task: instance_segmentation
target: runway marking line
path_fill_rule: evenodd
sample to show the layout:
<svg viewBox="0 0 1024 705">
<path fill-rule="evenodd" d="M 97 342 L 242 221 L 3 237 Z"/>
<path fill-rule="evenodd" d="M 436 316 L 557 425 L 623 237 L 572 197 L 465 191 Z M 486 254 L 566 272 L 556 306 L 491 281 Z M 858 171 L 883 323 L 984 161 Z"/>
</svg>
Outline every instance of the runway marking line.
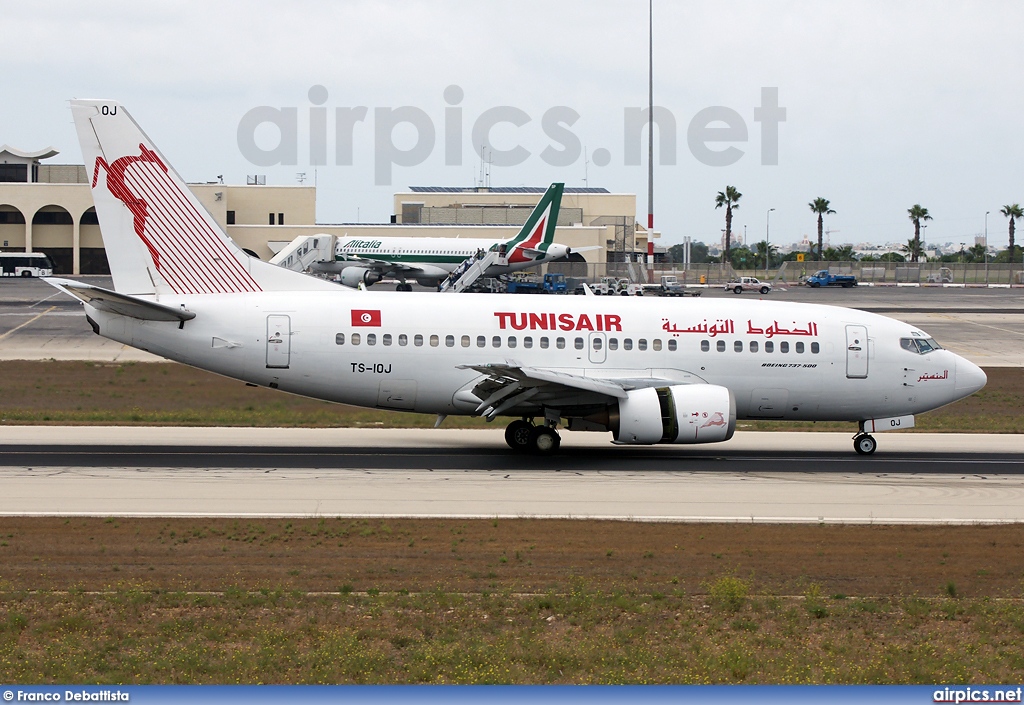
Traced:
<svg viewBox="0 0 1024 705">
<path fill-rule="evenodd" d="M 19 330 L 31 324 L 57 308 L 56 306 L 50 306 L 47 310 L 40 313 L 29 320 L 0 335 L 0 341 L 3 341 Z"/>
</svg>

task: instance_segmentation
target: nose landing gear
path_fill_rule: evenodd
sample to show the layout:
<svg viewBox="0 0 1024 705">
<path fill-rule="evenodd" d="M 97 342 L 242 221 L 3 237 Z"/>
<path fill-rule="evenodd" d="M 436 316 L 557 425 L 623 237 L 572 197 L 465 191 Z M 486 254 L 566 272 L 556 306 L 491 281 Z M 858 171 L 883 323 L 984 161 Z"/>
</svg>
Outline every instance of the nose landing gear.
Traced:
<svg viewBox="0 0 1024 705">
<path fill-rule="evenodd" d="M 505 441 L 513 451 L 538 455 L 551 455 L 557 452 L 560 446 L 560 437 L 553 427 L 545 426 L 536 426 L 525 419 L 512 421 L 507 427 L 505 433 Z"/>
<path fill-rule="evenodd" d="M 857 453 L 861 455 L 869 455 L 874 453 L 877 447 L 877 441 L 870 435 L 866 433 L 859 433 L 854 438 L 854 448 Z"/>
</svg>

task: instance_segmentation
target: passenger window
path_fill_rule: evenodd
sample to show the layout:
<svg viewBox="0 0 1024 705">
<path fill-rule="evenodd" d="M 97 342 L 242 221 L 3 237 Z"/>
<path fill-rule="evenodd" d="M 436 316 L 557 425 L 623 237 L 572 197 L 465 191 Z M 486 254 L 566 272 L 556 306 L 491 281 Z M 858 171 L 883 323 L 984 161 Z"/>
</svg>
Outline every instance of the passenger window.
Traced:
<svg viewBox="0 0 1024 705">
<path fill-rule="evenodd" d="M 470 336 L 464 334 L 461 338 L 461 343 L 462 347 L 469 347 L 471 343 L 471 341 Z"/>
<path fill-rule="evenodd" d="M 819 343 L 815 342 L 812 342 L 810 346 L 811 353 L 814 354 L 818 354 L 820 350 L 820 348 Z"/>
<path fill-rule="evenodd" d="M 482 348 L 486 346 L 486 337 L 481 335 L 477 337 L 477 346 L 478 348 Z"/>
<path fill-rule="evenodd" d="M 492 346 L 495 348 L 500 348 L 501 346 L 501 342 L 502 340 L 500 336 L 493 336 L 492 341 Z"/>
<path fill-rule="evenodd" d="M 716 344 L 716 348 L 718 352 L 724 352 L 726 349 L 726 344 L 724 340 L 718 340 Z"/>
<path fill-rule="evenodd" d="M 455 339 L 454 335 L 447 335 L 445 340 L 446 344 L 446 347 L 454 347 L 455 343 Z"/>
<path fill-rule="evenodd" d="M 608 341 L 608 350 L 618 350 L 618 338 L 610 338 Z"/>
<path fill-rule="evenodd" d="M 749 352 L 754 353 L 758 352 L 759 348 L 759 343 L 756 341 L 751 341 L 749 344 Z"/>
<path fill-rule="evenodd" d="M 366 335 L 366 341 L 367 345 L 372 346 L 376 345 L 376 334 L 371 333 Z"/>
<path fill-rule="evenodd" d="M 400 346 L 406 346 L 408 343 L 408 338 L 406 334 L 400 334 L 398 340 L 399 347 Z"/>
<path fill-rule="evenodd" d="M 660 339 L 656 339 L 652 341 L 652 348 L 654 351 L 658 351 L 662 350 L 662 342 Z"/>
<path fill-rule="evenodd" d="M 423 346 L 423 336 L 420 334 L 416 334 L 414 337 L 414 346 L 419 347 Z"/>
<path fill-rule="evenodd" d="M 524 348 L 532 348 L 533 344 L 533 340 L 532 337 L 528 336 L 524 338 L 523 342 Z"/>
<path fill-rule="evenodd" d="M 576 337 L 574 341 L 574 345 L 575 349 L 580 350 L 584 349 L 585 345 L 585 340 L 581 337 Z"/>
<path fill-rule="evenodd" d="M 701 343 L 700 347 L 703 352 L 708 352 L 710 349 L 710 344 L 708 340 L 702 340 Z"/>
<path fill-rule="evenodd" d="M 764 349 L 766 353 L 773 353 L 774 351 L 774 343 L 771 341 L 767 341 L 766 343 L 765 341 Z"/>
<path fill-rule="evenodd" d="M 633 342 L 631 338 L 627 338 L 623 340 L 623 349 L 628 351 L 633 349 Z"/>
<path fill-rule="evenodd" d="M 507 340 L 507 346 L 510 348 L 515 348 L 517 345 L 517 338 L 514 336 L 510 336 Z"/>
<path fill-rule="evenodd" d="M 353 333 L 350 338 L 352 345 L 358 346 L 361 341 L 361 337 L 359 333 Z"/>
<path fill-rule="evenodd" d="M 559 336 L 556 340 L 556 348 L 559 349 L 564 349 L 565 347 L 565 339 Z"/>
<path fill-rule="evenodd" d="M 789 351 L 789 343 L 786 341 L 785 341 L 780 342 L 779 350 L 780 348 L 780 353 L 788 353 Z"/>
<path fill-rule="evenodd" d="M 735 341 L 734 342 L 734 351 L 737 352 L 742 352 L 743 350 L 743 342 L 739 340 Z"/>
<path fill-rule="evenodd" d="M 595 351 L 602 350 L 603 346 L 602 338 L 595 336 L 592 341 L 592 346 Z"/>
<path fill-rule="evenodd" d="M 439 336 L 435 334 L 434 334 L 430 336 L 429 341 L 431 347 L 437 347 L 439 343 Z"/>
<path fill-rule="evenodd" d="M 337 334 L 336 335 L 336 345 L 344 345 L 345 343 L 345 334 L 343 333 L 339 333 Z"/>
<path fill-rule="evenodd" d="M 645 339 L 639 339 L 637 342 L 637 346 L 638 350 L 643 351 L 647 350 L 647 340 Z"/>
<path fill-rule="evenodd" d="M 539 343 L 540 341 L 540 348 L 543 349 L 547 349 L 549 346 L 549 339 L 546 337 L 541 337 Z"/>
<path fill-rule="evenodd" d="M 795 352 L 799 354 L 805 353 L 804 352 L 804 344 L 802 341 L 798 341 L 795 345 Z"/>
<path fill-rule="evenodd" d="M 390 334 L 384 334 L 382 338 L 383 345 L 386 346 L 391 346 L 392 344 L 392 335 Z"/>
</svg>

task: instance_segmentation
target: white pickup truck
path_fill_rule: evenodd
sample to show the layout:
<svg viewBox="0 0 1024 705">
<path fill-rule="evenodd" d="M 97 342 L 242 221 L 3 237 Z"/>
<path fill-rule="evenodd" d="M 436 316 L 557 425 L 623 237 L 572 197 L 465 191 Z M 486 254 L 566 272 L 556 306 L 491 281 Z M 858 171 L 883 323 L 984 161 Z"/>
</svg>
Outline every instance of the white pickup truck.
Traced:
<svg viewBox="0 0 1024 705">
<path fill-rule="evenodd" d="M 768 294 L 772 289 L 772 285 L 766 282 L 762 282 L 754 277 L 744 276 L 726 284 L 723 288 L 727 291 L 732 291 L 736 294 L 740 294 L 746 291 L 756 291 L 762 294 Z"/>
</svg>

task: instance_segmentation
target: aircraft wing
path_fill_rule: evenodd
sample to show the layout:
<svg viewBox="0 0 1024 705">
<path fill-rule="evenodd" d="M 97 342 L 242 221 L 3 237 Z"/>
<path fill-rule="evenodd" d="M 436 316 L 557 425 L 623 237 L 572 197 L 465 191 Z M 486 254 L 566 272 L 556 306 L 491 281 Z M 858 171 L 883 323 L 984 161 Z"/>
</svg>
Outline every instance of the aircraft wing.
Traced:
<svg viewBox="0 0 1024 705">
<path fill-rule="evenodd" d="M 371 268 L 381 270 L 382 276 L 386 276 L 392 272 L 399 272 L 403 273 L 420 272 L 424 271 L 421 267 L 377 258 L 371 258 L 355 255 L 345 255 L 341 258 L 345 261 L 354 262 Z"/>
<path fill-rule="evenodd" d="M 176 308 L 145 299 L 66 279 L 48 277 L 43 280 L 73 297 L 102 311 L 144 320 L 161 321 L 177 321 L 182 322 L 195 318 L 196 314 L 183 308 Z"/>
<path fill-rule="evenodd" d="M 458 369 L 471 369 L 487 376 L 472 389 L 474 397 L 482 400 L 476 410 L 481 415 L 490 419 L 520 404 L 530 402 L 537 403 L 589 393 L 598 397 L 626 398 L 628 390 L 657 386 L 678 384 L 678 381 L 653 377 L 631 378 L 594 378 L 552 369 L 519 365 L 512 360 L 504 363 L 493 363 L 478 365 L 460 365 Z"/>
</svg>

